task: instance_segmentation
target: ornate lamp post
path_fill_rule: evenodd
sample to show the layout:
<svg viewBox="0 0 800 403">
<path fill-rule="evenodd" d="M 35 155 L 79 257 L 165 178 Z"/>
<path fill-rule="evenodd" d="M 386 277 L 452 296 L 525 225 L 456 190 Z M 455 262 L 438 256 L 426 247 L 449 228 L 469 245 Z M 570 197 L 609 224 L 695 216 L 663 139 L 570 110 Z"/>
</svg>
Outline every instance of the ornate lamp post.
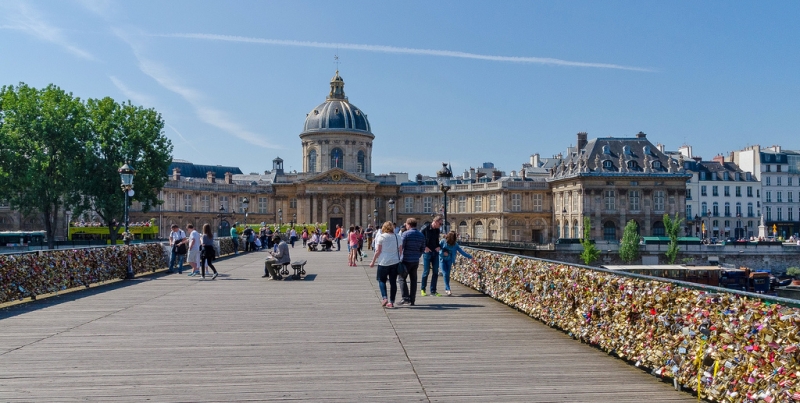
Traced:
<svg viewBox="0 0 800 403">
<path fill-rule="evenodd" d="M 374 208 L 372 219 L 373 217 L 374 223 L 374 227 L 377 228 L 377 224 L 378 212 L 377 207 L 375 210 Z"/>
<path fill-rule="evenodd" d="M 279 227 L 279 233 L 282 226 L 282 208 L 280 208 L 278 209 Z"/>
<path fill-rule="evenodd" d="M 390 199 L 387 203 L 389 211 L 389 215 L 390 219 L 392 222 L 393 223 L 396 221 L 394 217 L 395 200 L 394 202 L 394 200 L 390 198 Z"/>
<path fill-rule="evenodd" d="M 135 175 L 135 170 L 126 162 L 118 171 L 120 175 L 122 192 L 124 192 L 124 227 L 123 240 L 126 246 L 131 244 L 131 234 L 129 233 L 128 202 L 128 197 L 132 197 L 134 195 L 133 186 L 133 179 Z M 126 279 L 131 279 L 135 277 L 132 268 L 130 250 L 128 253 L 128 261 Z"/>
<path fill-rule="evenodd" d="M 219 230 L 222 231 L 222 220 L 226 218 L 230 218 L 235 221 L 235 213 L 233 210 L 229 215 L 226 211 L 225 207 L 222 205 L 220 205 L 219 212 L 216 217 L 220 220 Z M 220 236 L 227 236 L 227 234 L 220 234 Z"/>
<path fill-rule="evenodd" d="M 696 237 L 699 233 L 699 227 L 700 217 L 696 214 L 694 218 L 695 235 Z"/>
<path fill-rule="evenodd" d="M 448 229 L 449 223 L 447 219 L 447 193 L 451 188 L 451 179 L 453 175 L 451 168 L 447 165 L 449 164 L 442 162 L 443 168 L 437 172 L 437 179 L 439 183 L 439 189 L 443 192 L 444 196 L 443 204 L 444 228 L 444 233 L 449 233 Z"/>
<path fill-rule="evenodd" d="M 244 197 L 241 203 L 243 209 L 244 217 L 244 222 L 245 230 L 247 227 L 247 219 L 248 213 L 249 201 L 247 197 Z"/>
</svg>

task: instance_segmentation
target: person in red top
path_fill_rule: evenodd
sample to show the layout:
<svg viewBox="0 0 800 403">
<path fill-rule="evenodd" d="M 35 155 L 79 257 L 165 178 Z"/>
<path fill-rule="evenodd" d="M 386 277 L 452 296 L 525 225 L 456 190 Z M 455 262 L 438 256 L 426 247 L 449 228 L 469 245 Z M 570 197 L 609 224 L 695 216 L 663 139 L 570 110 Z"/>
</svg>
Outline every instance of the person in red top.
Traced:
<svg viewBox="0 0 800 403">
<path fill-rule="evenodd" d="M 334 234 L 337 245 L 337 251 L 341 250 L 340 249 L 340 241 L 342 237 L 342 230 L 341 225 L 337 224 L 336 227 L 335 236 Z"/>
</svg>

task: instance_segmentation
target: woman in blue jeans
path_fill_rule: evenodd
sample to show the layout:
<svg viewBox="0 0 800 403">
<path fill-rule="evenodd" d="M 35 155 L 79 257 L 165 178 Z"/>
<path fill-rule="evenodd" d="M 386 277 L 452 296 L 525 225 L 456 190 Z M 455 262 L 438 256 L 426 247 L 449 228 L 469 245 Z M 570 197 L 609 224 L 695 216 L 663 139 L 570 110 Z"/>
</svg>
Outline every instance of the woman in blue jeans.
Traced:
<svg viewBox="0 0 800 403">
<path fill-rule="evenodd" d="M 455 261 L 458 253 L 474 262 L 476 261 L 473 256 L 463 250 L 456 241 L 457 235 L 455 231 L 450 231 L 440 243 L 439 262 L 439 267 L 445 286 L 445 294 L 449 296 L 451 295 L 450 284 L 450 273 L 452 265 Z"/>
<path fill-rule="evenodd" d="M 393 308 L 397 290 L 397 286 L 396 281 L 398 273 L 398 266 L 401 261 L 400 257 L 402 254 L 402 244 L 399 239 L 399 236 L 394 233 L 394 224 L 390 221 L 386 221 L 381 228 L 381 233 L 376 240 L 376 249 L 369 267 L 374 267 L 376 262 L 378 263 L 377 278 L 382 298 L 381 305 L 387 308 Z M 390 294 L 387 300 L 386 284 L 388 280 L 390 287 Z"/>
</svg>

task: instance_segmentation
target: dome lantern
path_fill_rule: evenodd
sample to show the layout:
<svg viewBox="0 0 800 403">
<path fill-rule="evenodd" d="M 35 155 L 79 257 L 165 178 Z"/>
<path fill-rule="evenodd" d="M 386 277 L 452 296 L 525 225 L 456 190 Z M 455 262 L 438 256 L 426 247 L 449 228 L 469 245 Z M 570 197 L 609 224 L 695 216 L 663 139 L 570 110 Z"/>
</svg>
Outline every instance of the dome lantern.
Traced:
<svg viewBox="0 0 800 403">
<path fill-rule="evenodd" d="M 332 99 L 346 99 L 344 91 L 344 82 L 339 73 L 337 69 L 334 77 L 332 78 L 330 83 L 331 87 L 330 93 L 327 99 L 331 100 Z"/>
</svg>

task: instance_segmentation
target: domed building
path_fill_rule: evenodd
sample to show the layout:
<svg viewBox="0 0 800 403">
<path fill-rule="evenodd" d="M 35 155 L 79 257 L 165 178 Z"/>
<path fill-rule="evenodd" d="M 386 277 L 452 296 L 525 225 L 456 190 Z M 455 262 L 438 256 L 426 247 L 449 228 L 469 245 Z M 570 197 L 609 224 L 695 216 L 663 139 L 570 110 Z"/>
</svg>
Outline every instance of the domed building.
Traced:
<svg viewBox="0 0 800 403">
<path fill-rule="evenodd" d="M 326 101 L 316 107 L 306 115 L 303 131 L 300 135 L 302 141 L 303 163 L 304 170 L 309 173 L 322 172 L 332 168 L 339 168 L 362 177 L 371 172 L 371 155 L 373 135 L 366 115 L 358 108 L 350 103 L 344 92 L 344 81 L 337 71 L 330 83 L 331 89 Z"/>
</svg>

